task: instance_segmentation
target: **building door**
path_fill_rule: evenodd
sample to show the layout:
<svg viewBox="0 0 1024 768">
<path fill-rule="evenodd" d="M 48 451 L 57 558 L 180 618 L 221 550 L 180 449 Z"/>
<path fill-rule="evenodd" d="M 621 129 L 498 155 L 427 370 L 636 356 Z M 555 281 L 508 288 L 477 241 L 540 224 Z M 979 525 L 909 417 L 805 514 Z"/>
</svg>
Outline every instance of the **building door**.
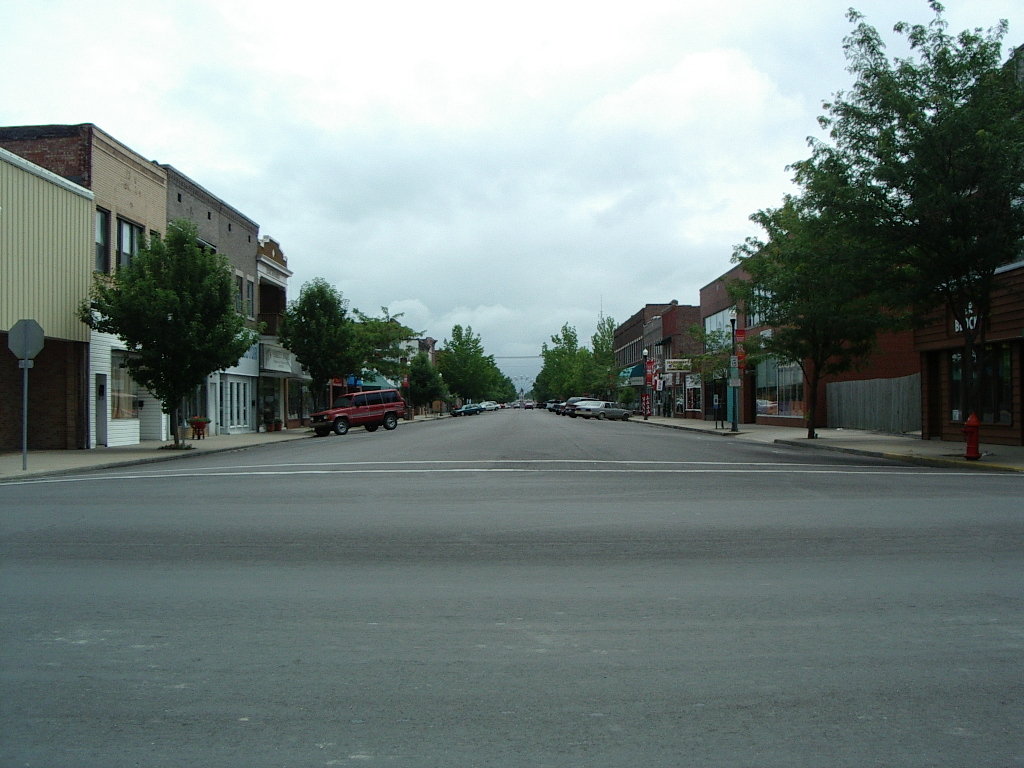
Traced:
<svg viewBox="0 0 1024 768">
<path fill-rule="evenodd" d="M 107 374 L 95 374 L 95 401 L 94 406 L 96 435 L 95 436 L 96 446 L 108 446 L 108 416 L 109 412 L 107 401 Z"/>
<path fill-rule="evenodd" d="M 926 424 L 924 438 L 941 438 L 943 429 L 943 421 L 944 417 L 943 400 L 944 390 L 941 366 L 943 352 L 931 352 L 926 357 L 926 372 L 927 380 L 925 384 L 927 400 Z"/>
</svg>

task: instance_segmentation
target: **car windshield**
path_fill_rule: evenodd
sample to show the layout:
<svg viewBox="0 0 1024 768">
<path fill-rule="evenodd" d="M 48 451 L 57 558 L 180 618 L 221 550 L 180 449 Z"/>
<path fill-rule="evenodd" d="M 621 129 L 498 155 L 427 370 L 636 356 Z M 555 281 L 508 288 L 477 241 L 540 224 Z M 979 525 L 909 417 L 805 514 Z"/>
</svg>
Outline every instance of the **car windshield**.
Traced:
<svg viewBox="0 0 1024 768">
<path fill-rule="evenodd" d="M 338 408 L 350 407 L 353 404 L 350 398 L 346 396 L 342 396 L 335 399 L 333 407 Z"/>
</svg>

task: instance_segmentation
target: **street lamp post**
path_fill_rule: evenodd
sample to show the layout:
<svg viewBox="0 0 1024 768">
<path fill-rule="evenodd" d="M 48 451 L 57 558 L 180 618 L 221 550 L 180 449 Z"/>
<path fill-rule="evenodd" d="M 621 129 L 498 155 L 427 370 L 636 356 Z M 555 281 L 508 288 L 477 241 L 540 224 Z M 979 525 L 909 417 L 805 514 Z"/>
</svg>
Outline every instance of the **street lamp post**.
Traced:
<svg viewBox="0 0 1024 768">
<path fill-rule="evenodd" d="M 643 415 L 645 421 L 649 419 L 650 411 L 651 407 L 649 385 L 650 387 L 650 376 L 648 370 L 649 349 L 645 348 L 642 350 L 643 358 L 643 377 L 644 384 L 642 389 L 641 404 Z"/>
<path fill-rule="evenodd" d="M 737 387 L 735 386 L 738 376 L 738 370 L 736 352 L 736 325 L 737 319 L 734 311 L 730 317 L 731 333 L 731 351 L 729 388 L 732 414 L 731 425 L 731 432 L 738 432 L 738 416 Z"/>
</svg>

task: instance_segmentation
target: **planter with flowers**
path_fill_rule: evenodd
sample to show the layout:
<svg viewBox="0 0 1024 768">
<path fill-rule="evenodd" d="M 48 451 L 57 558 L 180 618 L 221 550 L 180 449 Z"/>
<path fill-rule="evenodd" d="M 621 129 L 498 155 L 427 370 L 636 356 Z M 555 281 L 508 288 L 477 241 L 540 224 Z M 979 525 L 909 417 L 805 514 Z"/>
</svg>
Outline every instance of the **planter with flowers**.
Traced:
<svg viewBox="0 0 1024 768">
<path fill-rule="evenodd" d="M 192 435 L 194 439 L 202 439 L 205 437 L 207 426 L 210 422 L 210 418 L 195 416 L 189 418 L 188 422 L 192 430 Z"/>
</svg>

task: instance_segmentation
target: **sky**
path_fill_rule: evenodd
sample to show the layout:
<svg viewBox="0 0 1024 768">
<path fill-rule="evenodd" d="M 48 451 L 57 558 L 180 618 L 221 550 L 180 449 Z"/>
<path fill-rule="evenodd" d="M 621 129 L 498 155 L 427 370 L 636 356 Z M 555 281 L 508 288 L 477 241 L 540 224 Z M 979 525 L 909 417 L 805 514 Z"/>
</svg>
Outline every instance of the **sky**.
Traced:
<svg viewBox="0 0 1024 768">
<path fill-rule="evenodd" d="M 279 241 L 292 271 L 289 299 L 313 278 L 324 278 L 365 314 L 400 313 L 405 324 L 444 343 L 455 324 L 470 327 L 516 387 L 527 388 L 541 367 L 540 348 L 568 324 L 587 345 L 602 315 L 622 323 L 648 303 L 699 304 L 699 290 L 732 267 L 733 247 L 760 233 L 749 217 L 793 192 L 788 164 L 807 157 L 824 101 L 852 84 L 841 44 L 852 28 L 845 12 L 852 5 L 883 35 L 894 55 L 904 53 L 894 22 L 927 23 L 933 17 L 926 0 L 565 0 L 473 1 L 224 0 L 0 0 L 0 125 L 93 123 L 147 158 L 173 165 L 260 225 L 260 232 Z M 952 32 L 1010 22 L 1007 47 L 1024 43 L 1020 0 L 945 0 L 945 16 Z"/>
</svg>

